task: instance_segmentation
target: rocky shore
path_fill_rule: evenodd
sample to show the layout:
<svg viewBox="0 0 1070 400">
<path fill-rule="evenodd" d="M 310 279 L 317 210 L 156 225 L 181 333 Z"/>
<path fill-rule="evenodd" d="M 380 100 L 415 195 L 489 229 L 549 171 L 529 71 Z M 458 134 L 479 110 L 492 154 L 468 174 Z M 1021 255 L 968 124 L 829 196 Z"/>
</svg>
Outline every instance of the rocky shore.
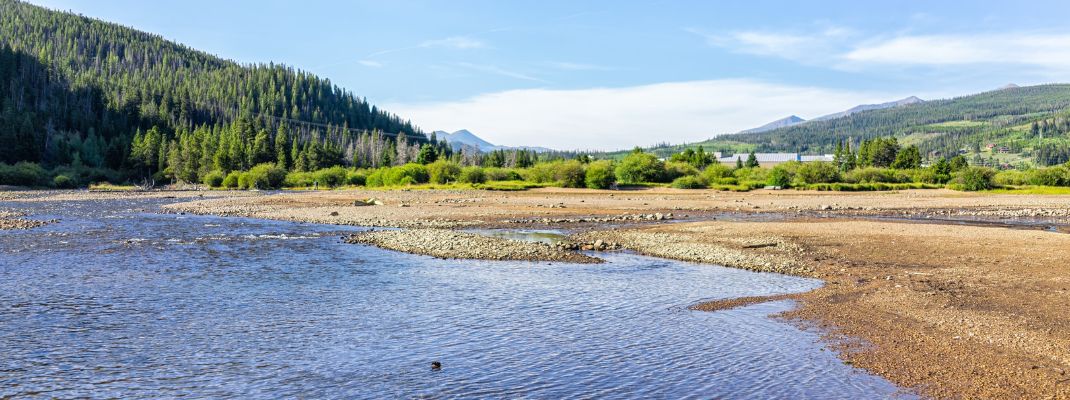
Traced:
<svg viewBox="0 0 1070 400">
<path fill-rule="evenodd" d="M 386 249 L 447 259 L 521 260 L 526 261 L 544 261 L 578 263 L 601 263 L 602 260 L 545 243 L 518 241 L 444 229 L 412 229 L 410 230 L 375 230 L 358 233 L 345 238 L 346 243 L 371 245 Z"/>
<path fill-rule="evenodd" d="M 622 248 L 633 250 L 641 254 L 684 261 L 714 264 L 762 272 L 771 272 L 804 276 L 810 276 L 814 270 L 808 266 L 798 262 L 792 254 L 801 252 L 800 247 L 781 238 L 769 237 L 746 237 L 735 240 L 697 240 L 684 232 L 661 232 L 654 230 L 641 228 L 629 230 L 588 231 L 570 236 L 572 241 L 595 243 L 612 243 Z"/>
</svg>

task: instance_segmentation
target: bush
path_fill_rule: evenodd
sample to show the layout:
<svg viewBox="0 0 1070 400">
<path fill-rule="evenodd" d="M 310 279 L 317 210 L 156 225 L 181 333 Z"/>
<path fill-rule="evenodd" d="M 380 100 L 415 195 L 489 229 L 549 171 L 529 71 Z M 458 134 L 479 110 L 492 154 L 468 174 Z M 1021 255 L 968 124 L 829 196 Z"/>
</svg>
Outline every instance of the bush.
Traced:
<svg viewBox="0 0 1070 400">
<path fill-rule="evenodd" d="M 338 187 L 343 185 L 346 183 L 348 170 L 340 166 L 333 166 L 335 167 L 326 168 L 315 171 L 311 173 L 314 183 L 318 183 L 318 186 L 324 186 L 330 188 Z"/>
<path fill-rule="evenodd" d="M 237 188 L 242 189 L 247 189 L 252 188 L 250 184 L 250 176 L 248 172 L 241 172 L 237 177 L 238 181 L 237 184 Z"/>
<path fill-rule="evenodd" d="M 383 175 L 383 186 L 393 186 L 398 185 L 402 186 L 423 183 L 427 183 L 430 177 L 426 166 L 413 163 L 403 165 L 389 168 Z"/>
<path fill-rule="evenodd" d="M 554 180 L 559 183 L 562 187 L 575 188 L 581 188 L 585 186 L 585 172 L 583 164 L 576 159 L 567 161 L 556 163 L 554 170 Z"/>
<path fill-rule="evenodd" d="M 66 189 L 75 187 L 75 183 L 69 176 L 60 174 L 54 177 L 52 182 L 52 186 L 56 188 Z"/>
<path fill-rule="evenodd" d="M 679 177 L 688 176 L 697 176 L 699 173 L 698 169 L 689 163 L 681 162 L 669 162 L 665 164 L 665 171 L 662 179 L 666 181 L 673 181 Z"/>
<path fill-rule="evenodd" d="M 760 187 L 765 185 L 770 170 L 759 167 L 745 168 L 733 170 L 733 174 L 739 184 L 750 186 L 756 185 Z"/>
<path fill-rule="evenodd" d="M 364 171 L 356 170 L 351 170 L 346 173 L 345 183 L 348 185 L 359 186 L 364 186 L 366 182 L 367 176 Z"/>
<path fill-rule="evenodd" d="M 540 163 L 520 172 L 524 180 L 536 183 L 551 183 L 555 181 L 555 167 L 554 163 Z"/>
<path fill-rule="evenodd" d="M 461 167 L 457 163 L 445 160 L 439 160 L 427 165 L 427 169 L 430 183 L 439 184 L 443 184 L 451 182 L 456 182 L 461 172 Z"/>
<path fill-rule="evenodd" d="M 1030 175 L 1022 171 L 1010 170 L 1008 171 L 1001 171 L 996 174 L 993 180 L 994 180 L 995 184 L 1002 186 L 1017 186 L 1029 184 Z"/>
<path fill-rule="evenodd" d="M 282 186 L 287 176 L 286 171 L 282 168 L 273 163 L 263 163 L 255 166 L 239 177 L 239 185 L 245 188 L 266 190 L 273 189 L 277 189 Z M 244 182 L 241 182 L 242 178 L 244 178 Z"/>
<path fill-rule="evenodd" d="M 951 179 L 950 175 L 940 173 L 938 169 L 932 168 L 924 169 L 915 170 L 911 179 L 911 181 L 919 183 L 934 184 L 942 185 L 947 183 Z"/>
<path fill-rule="evenodd" d="M 513 169 L 499 168 L 490 167 L 483 169 L 486 181 L 515 181 L 523 179 L 523 177 Z"/>
<path fill-rule="evenodd" d="M 27 186 L 43 186 L 51 182 L 49 174 L 46 170 L 36 163 L 24 162 L 20 162 L 13 165 L 7 165 L 0 162 L 0 185 Z"/>
<path fill-rule="evenodd" d="M 228 188 L 239 188 L 239 177 L 241 174 L 237 171 L 232 171 L 228 174 L 227 174 L 222 183 L 223 187 Z"/>
<path fill-rule="evenodd" d="M 612 161 L 606 160 L 591 162 L 587 167 L 584 180 L 586 187 L 593 189 L 606 189 L 613 185 L 615 181 L 614 167 Z"/>
<path fill-rule="evenodd" d="M 660 181 L 664 171 L 663 163 L 651 154 L 638 152 L 633 152 L 625 157 L 617 166 L 615 172 L 617 181 L 621 183 L 629 184 Z"/>
<path fill-rule="evenodd" d="M 801 164 L 796 171 L 795 181 L 805 184 L 828 183 L 840 182 L 841 178 L 840 171 L 834 164 L 827 162 L 810 162 Z"/>
<path fill-rule="evenodd" d="M 981 167 L 967 167 L 956 173 L 952 183 L 952 187 L 957 190 L 974 191 L 987 190 L 994 187 L 993 179 L 996 173 L 995 171 L 989 168 Z"/>
<path fill-rule="evenodd" d="M 851 183 L 897 183 L 898 181 L 893 171 L 889 169 L 873 167 L 865 167 L 867 168 L 856 169 L 848 172 L 844 178 L 845 181 Z"/>
<path fill-rule="evenodd" d="M 698 177 L 694 176 L 683 176 L 674 180 L 671 184 L 672 188 L 687 189 L 702 189 L 707 187 L 707 183 Z"/>
<path fill-rule="evenodd" d="M 1057 166 L 1055 167 L 1043 168 L 1030 171 L 1028 178 L 1028 183 L 1033 185 L 1052 186 L 1070 186 L 1070 170 L 1063 166 Z"/>
<path fill-rule="evenodd" d="M 202 179 L 202 183 L 210 187 L 217 188 L 222 186 L 225 177 L 222 171 L 214 170 L 207 173 Z"/>
<path fill-rule="evenodd" d="M 462 169 L 458 179 L 460 182 L 472 184 L 481 184 L 487 181 L 486 175 L 483 168 L 474 166 L 470 166 Z"/>
<path fill-rule="evenodd" d="M 381 187 L 385 185 L 384 179 L 387 168 L 379 168 L 369 173 L 366 179 L 365 185 L 368 187 Z"/>
<path fill-rule="evenodd" d="M 790 187 L 795 175 L 785 168 L 782 168 L 778 165 L 771 170 L 767 176 L 766 182 L 768 186 L 775 186 L 785 188 Z"/>
</svg>

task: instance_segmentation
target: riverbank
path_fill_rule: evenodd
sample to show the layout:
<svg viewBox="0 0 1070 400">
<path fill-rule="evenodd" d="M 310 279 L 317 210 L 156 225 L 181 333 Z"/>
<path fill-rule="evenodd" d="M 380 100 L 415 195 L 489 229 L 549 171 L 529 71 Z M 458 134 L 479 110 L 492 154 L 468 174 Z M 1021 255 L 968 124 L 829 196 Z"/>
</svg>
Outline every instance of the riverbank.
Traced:
<svg viewBox="0 0 1070 400">
<path fill-rule="evenodd" d="M 754 257 L 763 256 L 781 260 L 771 265 L 794 265 L 796 269 L 785 272 L 821 278 L 827 282 L 821 289 L 789 297 L 800 301 L 801 307 L 783 316 L 825 330 L 845 361 L 872 371 L 906 387 L 917 388 L 924 394 L 939 398 L 1067 398 L 1070 394 L 1070 314 L 1070 236 L 1060 233 L 974 226 L 921 224 L 840 219 L 779 222 L 702 222 L 656 226 L 624 231 L 615 230 L 587 232 L 581 237 L 616 241 L 640 253 L 686 261 L 711 262 L 710 253 L 734 248 L 743 251 L 749 241 L 764 241 L 770 244 L 749 249 Z M 693 309 L 716 310 L 763 301 L 761 297 L 696 304 Z M 756 265 L 748 259 L 714 258 L 724 265 L 777 272 L 785 271 Z"/>
<path fill-rule="evenodd" d="M 935 190 L 850 193 L 759 190 L 745 193 L 666 189 L 607 191 L 545 188 L 520 192 L 494 192 L 467 190 L 283 192 L 207 192 L 213 199 L 190 195 L 188 201 L 163 206 L 166 212 L 246 217 L 334 224 L 405 228 L 411 231 L 380 231 L 354 242 L 447 258 L 538 259 L 499 243 L 481 242 L 480 246 L 454 246 L 458 228 L 554 229 L 568 231 L 577 248 L 592 248 L 597 241 L 655 256 L 824 279 L 827 285 L 816 291 L 792 296 L 801 306 L 783 317 L 824 330 L 845 362 L 868 369 L 900 385 L 937 398 L 1070 398 L 1070 291 L 1070 237 L 1065 234 L 1070 212 L 1070 196 L 985 194 Z M 766 300 L 751 298 L 693 305 L 692 309 L 713 311 Z M 57 198 L 105 196 L 101 194 L 58 194 L 17 201 L 50 201 Z"/>
</svg>

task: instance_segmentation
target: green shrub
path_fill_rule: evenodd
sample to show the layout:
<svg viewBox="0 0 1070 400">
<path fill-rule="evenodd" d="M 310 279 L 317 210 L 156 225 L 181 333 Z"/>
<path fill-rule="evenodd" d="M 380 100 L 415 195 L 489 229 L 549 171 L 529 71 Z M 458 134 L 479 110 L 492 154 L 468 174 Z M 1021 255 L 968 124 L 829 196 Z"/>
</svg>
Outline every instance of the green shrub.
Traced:
<svg viewBox="0 0 1070 400">
<path fill-rule="evenodd" d="M 320 169 L 311 173 L 314 183 L 318 183 L 318 186 L 330 188 L 338 187 L 343 185 L 346 183 L 348 171 L 344 167 L 338 166 L 334 166 L 329 168 Z"/>
<path fill-rule="evenodd" d="M 848 172 L 844 178 L 844 181 L 851 183 L 897 183 L 898 181 L 893 170 L 889 169 L 874 167 L 865 167 L 867 168 L 856 169 Z"/>
<path fill-rule="evenodd" d="M 277 189 L 282 186 L 287 176 L 286 170 L 273 163 L 263 163 L 255 166 L 239 177 L 239 186 L 245 188 L 266 190 Z M 241 181 L 244 177 L 244 182 Z"/>
<path fill-rule="evenodd" d="M 429 175 L 427 167 L 420 164 L 410 163 L 404 165 L 389 168 L 384 174 L 383 181 L 383 186 L 402 186 L 429 182 Z"/>
<path fill-rule="evenodd" d="M 12 165 L 0 163 L 0 185 L 27 186 L 44 186 L 52 181 L 51 180 L 48 172 L 38 164 L 23 161 Z"/>
<path fill-rule="evenodd" d="M 794 176 L 788 169 L 782 168 L 781 169 L 779 165 L 771 170 L 767 176 L 766 180 L 767 186 L 776 186 L 784 188 L 791 186 Z"/>
<path fill-rule="evenodd" d="M 707 187 L 707 184 L 701 178 L 694 176 L 683 176 L 674 180 L 671 184 L 672 188 L 687 189 L 702 189 Z"/>
<path fill-rule="evenodd" d="M 379 168 L 369 173 L 366 179 L 365 185 L 368 187 L 381 187 L 385 185 L 384 179 L 387 169 L 388 168 Z"/>
<path fill-rule="evenodd" d="M 231 189 L 239 187 L 239 177 L 241 173 L 237 171 L 232 171 L 228 174 L 227 174 L 222 183 L 223 187 L 227 188 L 231 188 Z"/>
<path fill-rule="evenodd" d="M 911 181 L 919 183 L 934 184 L 942 185 L 947 183 L 951 179 L 950 175 L 939 173 L 940 169 L 930 168 L 922 169 L 914 170 Z"/>
<path fill-rule="evenodd" d="M 351 170 L 346 173 L 345 183 L 348 185 L 359 186 L 364 186 L 366 182 L 367 176 L 365 172 L 360 170 Z"/>
<path fill-rule="evenodd" d="M 460 182 L 474 184 L 481 184 L 487 181 L 487 178 L 483 168 L 475 166 L 467 167 L 462 169 L 458 179 Z"/>
<path fill-rule="evenodd" d="M 828 183 L 840 182 L 841 178 L 840 172 L 838 167 L 832 163 L 826 162 L 808 162 L 798 166 L 795 177 L 795 181 L 805 184 Z"/>
<path fill-rule="evenodd" d="M 665 171 L 662 179 L 666 181 L 673 181 L 679 177 L 688 176 L 695 176 L 699 175 L 699 170 L 691 164 L 684 162 L 669 162 L 665 164 Z"/>
<path fill-rule="evenodd" d="M 254 188 L 250 184 L 250 176 L 248 172 L 241 172 L 238 176 L 237 188 L 242 189 L 247 189 Z"/>
<path fill-rule="evenodd" d="M 56 175 L 53 179 L 52 186 L 56 188 L 66 189 L 75 187 L 75 183 L 69 176 L 60 174 L 61 175 Z"/>
<path fill-rule="evenodd" d="M 521 171 L 521 174 L 524 180 L 536 183 L 551 183 L 555 181 L 555 167 L 554 163 L 539 163 L 529 168 Z"/>
<path fill-rule="evenodd" d="M 439 184 L 443 184 L 457 181 L 461 171 L 460 165 L 454 162 L 442 159 L 434 162 L 427 165 L 427 169 L 430 183 Z"/>
<path fill-rule="evenodd" d="M 573 188 L 581 188 L 585 186 L 585 173 L 584 166 L 579 160 L 570 160 L 557 163 L 554 167 L 554 180 L 559 183 L 562 187 Z"/>
<path fill-rule="evenodd" d="M 606 160 L 601 160 L 590 163 L 587 167 L 584 180 L 586 187 L 593 189 L 606 189 L 613 185 L 615 181 L 614 166 L 612 161 Z"/>
<path fill-rule="evenodd" d="M 992 180 L 999 186 L 1017 186 L 1029 184 L 1030 174 L 1021 171 L 1013 170 L 1006 171 L 999 171 Z"/>
<path fill-rule="evenodd" d="M 717 163 L 718 164 L 711 164 L 704 169 L 700 175 L 702 179 L 708 182 L 721 182 L 722 180 L 731 178 L 734 184 L 735 180 L 733 174 L 733 170 L 721 164 Z"/>
<path fill-rule="evenodd" d="M 974 191 L 986 190 L 991 189 L 995 186 L 993 180 L 996 172 L 990 168 L 980 167 L 967 167 L 956 173 L 952 183 L 952 188 L 957 190 Z"/>
<path fill-rule="evenodd" d="M 225 176 L 222 171 L 214 170 L 207 173 L 202 179 L 202 183 L 210 187 L 216 188 L 222 186 Z"/>
<path fill-rule="evenodd" d="M 745 167 L 733 171 L 733 174 L 739 184 L 750 186 L 756 185 L 760 187 L 764 186 L 770 170 L 765 168 L 757 167 L 749 168 Z"/>
<path fill-rule="evenodd" d="M 660 181 L 664 171 L 664 167 L 663 163 L 651 154 L 639 152 L 633 152 L 625 157 L 616 167 L 615 173 L 618 182 L 628 184 Z"/>
<path fill-rule="evenodd" d="M 518 181 L 524 178 L 519 173 L 512 169 L 490 167 L 483 169 L 486 181 Z"/>
<path fill-rule="evenodd" d="M 1054 166 L 1056 167 L 1041 168 L 1030 171 L 1028 175 L 1028 183 L 1032 185 L 1051 186 L 1070 186 L 1070 169 L 1063 166 Z"/>
</svg>

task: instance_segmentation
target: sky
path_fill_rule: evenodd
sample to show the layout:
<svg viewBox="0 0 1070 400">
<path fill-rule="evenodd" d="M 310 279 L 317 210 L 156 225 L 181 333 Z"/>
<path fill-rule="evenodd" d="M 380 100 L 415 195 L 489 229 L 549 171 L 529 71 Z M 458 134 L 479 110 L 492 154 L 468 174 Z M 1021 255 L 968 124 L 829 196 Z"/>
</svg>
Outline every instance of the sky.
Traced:
<svg viewBox="0 0 1070 400">
<path fill-rule="evenodd" d="M 328 1 L 257 1 L 31 0 L 37 4 L 131 26 L 242 63 L 275 62 L 310 71 L 413 122 L 426 131 L 467 129 L 495 144 L 542 146 L 561 149 L 611 150 L 658 144 L 692 142 L 757 126 L 792 114 L 808 119 L 864 104 L 890 101 L 914 95 L 927 100 L 978 93 L 1010 83 L 1025 85 L 1070 81 L 1070 3 L 1062 1 L 900 1 L 886 2 L 846 1 L 554 1 L 550 0 Z"/>
</svg>

